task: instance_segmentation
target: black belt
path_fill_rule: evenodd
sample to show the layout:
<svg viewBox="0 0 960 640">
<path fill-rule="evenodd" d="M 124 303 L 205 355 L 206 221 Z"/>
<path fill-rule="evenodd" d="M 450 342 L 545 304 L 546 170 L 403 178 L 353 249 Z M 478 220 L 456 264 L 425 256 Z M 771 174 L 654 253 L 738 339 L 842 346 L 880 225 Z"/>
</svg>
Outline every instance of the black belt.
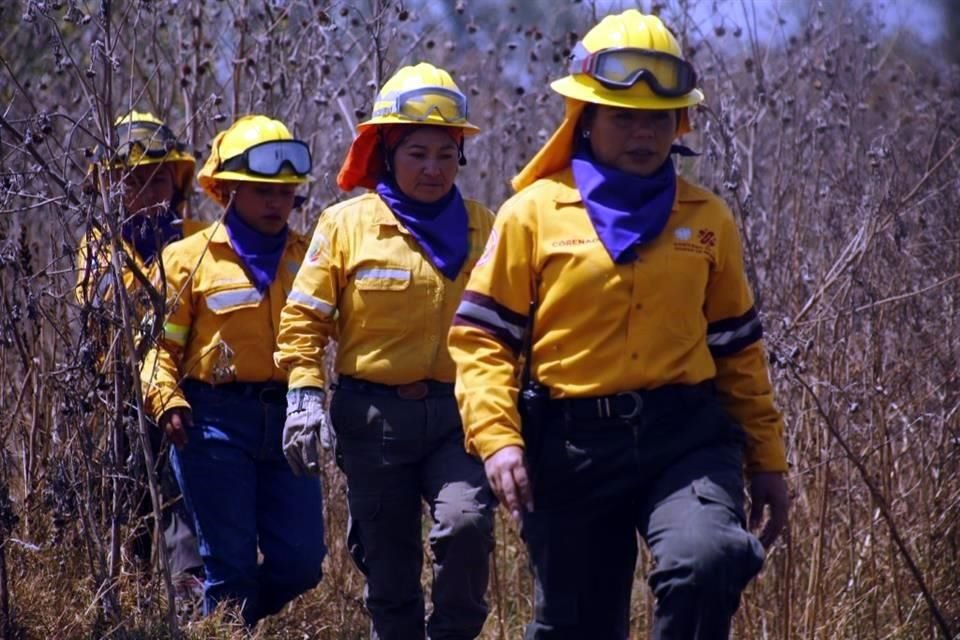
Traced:
<svg viewBox="0 0 960 640">
<path fill-rule="evenodd" d="M 376 395 L 397 397 L 407 400 L 418 400 L 430 397 L 452 397 L 454 393 L 454 383 L 449 383 L 432 380 L 422 380 L 400 385 L 390 385 L 373 382 L 341 374 L 336 384 L 332 385 L 334 389 L 341 389 L 354 392 Z"/>
<path fill-rule="evenodd" d="M 632 390 L 609 395 L 580 398 L 565 398 L 550 400 L 549 410 L 552 417 L 569 421 L 614 420 L 629 420 L 637 418 L 645 413 L 658 413 L 666 409 L 676 408 L 697 399 L 701 399 L 713 394 L 714 386 L 712 379 L 693 385 L 666 385 L 650 390 Z"/>
<path fill-rule="evenodd" d="M 286 404 L 287 384 L 272 381 L 262 382 L 232 382 L 213 385 L 202 381 L 187 378 L 181 385 L 184 390 L 197 389 L 220 392 L 250 398 L 254 398 L 265 404 L 282 405 Z"/>
</svg>

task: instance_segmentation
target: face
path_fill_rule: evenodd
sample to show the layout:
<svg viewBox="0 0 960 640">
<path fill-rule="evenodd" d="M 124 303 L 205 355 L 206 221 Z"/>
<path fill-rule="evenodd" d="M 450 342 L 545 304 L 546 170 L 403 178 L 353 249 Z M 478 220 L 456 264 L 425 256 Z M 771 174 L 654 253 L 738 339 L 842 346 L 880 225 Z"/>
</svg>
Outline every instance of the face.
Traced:
<svg viewBox="0 0 960 640">
<path fill-rule="evenodd" d="M 293 208 L 297 184 L 279 184 L 259 182 L 235 181 L 228 186 L 235 191 L 234 206 L 235 211 L 246 224 L 261 233 L 273 235 L 282 231 L 286 224 Z"/>
<path fill-rule="evenodd" d="M 655 173 L 667 159 L 677 128 L 677 114 L 675 110 L 651 110 L 622 108 L 597 105 L 592 117 L 584 125 L 584 130 L 589 131 L 589 139 L 593 155 L 599 162 L 627 173 L 640 176 L 649 176 Z"/>
<path fill-rule="evenodd" d="M 126 210 L 134 214 L 151 212 L 156 213 L 162 210 L 173 199 L 176 189 L 174 183 L 172 168 L 165 163 L 135 166 L 123 175 L 123 203 Z"/>
<path fill-rule="evenodd" d="M 422 127 L 405 137 L 395 151 L 393 158 L 393 169 L 397 184 L 403 193 L 412 199 L 425 203 L 435 202 L 443 198 L 452 188 L 459 169 L 458 146 L 447 132 L 440 127 Z"/>
</svg>

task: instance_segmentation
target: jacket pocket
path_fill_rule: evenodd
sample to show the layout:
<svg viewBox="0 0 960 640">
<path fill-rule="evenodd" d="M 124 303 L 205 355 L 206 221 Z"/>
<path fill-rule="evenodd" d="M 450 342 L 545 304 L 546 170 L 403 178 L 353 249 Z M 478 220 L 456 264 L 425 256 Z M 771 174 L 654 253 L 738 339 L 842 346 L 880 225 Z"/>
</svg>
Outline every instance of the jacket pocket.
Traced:
<svg viewBox="0 0 960 640">
<path fill-rule="evenodd" d="M 409 304 L 412 281 L 411 269 L 385 266 L 372 266 L 358 269 L 353 275 L 353 281 L 359 304 L 357 310 L 361 310 L 360 321 L 361 327 L 368 330 L 397 330 L 408 326 L 410 322 Z"/>
<path fill-rule="evenodd" d="M 208 309 L 216 315 L 221 315 L 244 309 L 256 308 L 262 302 L 264 294 L 251 286 L 225 287 L 208 290 L 202 293 Z"/>
</svg>

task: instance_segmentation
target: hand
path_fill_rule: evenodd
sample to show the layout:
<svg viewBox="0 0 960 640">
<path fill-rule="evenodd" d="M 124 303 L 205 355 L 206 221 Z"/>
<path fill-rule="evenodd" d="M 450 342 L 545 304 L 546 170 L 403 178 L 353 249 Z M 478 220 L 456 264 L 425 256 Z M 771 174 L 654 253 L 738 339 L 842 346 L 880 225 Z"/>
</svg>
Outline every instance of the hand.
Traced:
<svg viewBox="0 0 960 640">
<path fill-rule="evenodd" d="M 193 427 L 192 414 L 190 408 L 186 407 L 175 407 L 165 411 L 161 416 L 158 422 L 158 426 L 162 429 L 168 439 L 179 449 L 183 448 L 188 442 L 187 429 Z"/>
<path fill-rule="evenodd" d="M 530 512 L 534 510 L 532 492 L 524 460 L 524 451 L 522 447 L 515 445 L 509 445 L 497 451 L 485 460 L 484 465 L 489 484 L 500 502 L 508 511 L 516 522 L 520 521 L 521 509 L 525 509 Z"/>
<path fill-rule="evenodd" d="M 788 522 L 788 513 L 790 500 L 784 474 L 779 472 L 760 472 L 753 475 L 750 479 L 750 492 L 751 506 L 749 517 L 749 526 L 752 531 L 759 528 L 763 518 L 765 506 L 769 506 L 769 517 L 759 536 L 760 541 L 765 548 L 769 548 L 776 540 Z"/>
<path fill-rule="evenodd" d="M 283 451 L 289 465 L 296 476 L 320 474 L 320 460 L 318 442 L 323 431 L 332 433 L 328 420 L 324 404 L 324 390 L 312 387 L 289 389 L 287 396 L 287 414 L 282 437 Z"/>
</svg>

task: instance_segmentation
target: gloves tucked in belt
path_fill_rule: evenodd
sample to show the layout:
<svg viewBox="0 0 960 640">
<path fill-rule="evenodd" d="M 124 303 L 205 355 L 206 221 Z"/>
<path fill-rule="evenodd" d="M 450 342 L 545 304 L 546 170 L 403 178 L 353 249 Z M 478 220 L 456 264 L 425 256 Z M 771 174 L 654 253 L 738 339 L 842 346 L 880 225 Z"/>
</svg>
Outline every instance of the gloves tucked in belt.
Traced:
<svg viewBox="0 0 960 640">
<path fill-rule="evenodd" d="M 283 433 L 283 451 L 290 467 L 296 475 L 320 475 L 320 466 L 318 440 L 327 448 L 331 445 L 332 433 L 325 407 L 323 390 L 312 387 L 290 389 L 287 393 L 287 413 Z"/>
</svg>

